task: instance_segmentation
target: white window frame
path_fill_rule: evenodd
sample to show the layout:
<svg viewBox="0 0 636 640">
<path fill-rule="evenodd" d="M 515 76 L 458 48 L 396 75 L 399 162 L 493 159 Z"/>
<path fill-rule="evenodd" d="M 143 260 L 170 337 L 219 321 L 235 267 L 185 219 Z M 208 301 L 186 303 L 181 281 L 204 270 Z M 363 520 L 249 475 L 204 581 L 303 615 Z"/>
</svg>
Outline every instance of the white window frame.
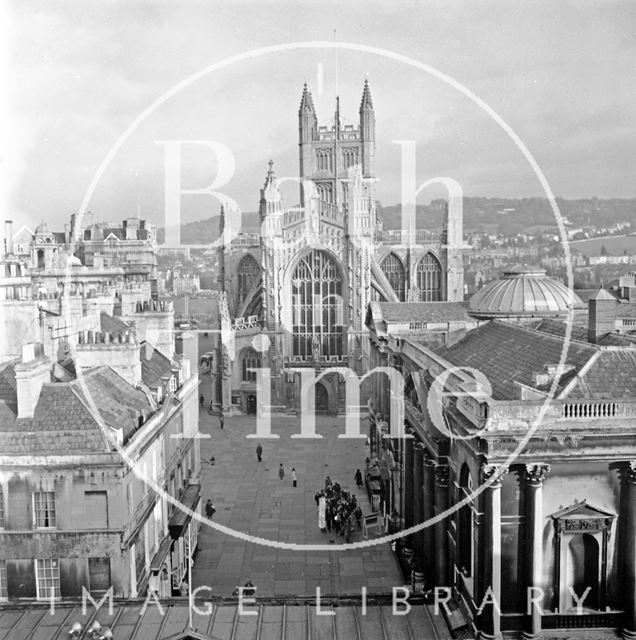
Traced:
<svg viewBox="0 0 636 640">
<path fill-rule="evenodd" d="M 57 586 L 54 582 L 53 586 L 57 593 L 52 596 L 56 600 L 62 599 L 61 598 L 60 563 L 58 558 L 40 558 L 34 560 L 35 566 L 36 590 L 36 596 L 38 600 L 51 600 L 50 585 L 47 585 L 46 593 L 41 595 L 40 577 L 41 570 L 46 570 L 46 566 L 42 567 L 42 569 L 39 566 L 40 563 L 56 563 L 54 567 L 52 564 L 49 568 L 52 572 L 54 568 L 57 570 L 57 575 L 52 574 L 51 579 L 57 582 Z M 49 577 L 43 576 L 44 581 Z"/>
<path fill-rule="evenodd" d="M 55 491 L 34 491 L 32 494 L 32 502 L 33 524 L 33 529 L 44 529 L 48 530 L 57 528 L 57 512 L 55 496 Z M 52 525 L 38 525 L 37 520 L 38 512 L 36 508 L 36 494 L 52 494 L 53 498 L 53 509 L 52 509 L 54 524 Z"/>
<path fill-rule="evenodd" d="M 4 601 L 8 600 L 8 588 L 7 575 L 6 560 L 0 558 L 0 601 Z"/>
</svg>

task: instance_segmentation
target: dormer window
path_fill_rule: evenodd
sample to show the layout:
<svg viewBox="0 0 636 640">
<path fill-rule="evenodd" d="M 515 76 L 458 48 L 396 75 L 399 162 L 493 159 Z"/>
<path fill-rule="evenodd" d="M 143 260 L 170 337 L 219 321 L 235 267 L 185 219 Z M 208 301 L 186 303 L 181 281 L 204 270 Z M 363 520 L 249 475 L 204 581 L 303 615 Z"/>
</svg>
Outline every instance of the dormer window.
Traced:
<svg viewBox="0 0 636 640">
<path fill-rule="evenodd" d="M 174 375 L 170 377 L 169 385 L 169 389 L 171 392 L 175 392 L 177 388 L 177 384 L 176 375 L 175 377 Z"/>
</svg>

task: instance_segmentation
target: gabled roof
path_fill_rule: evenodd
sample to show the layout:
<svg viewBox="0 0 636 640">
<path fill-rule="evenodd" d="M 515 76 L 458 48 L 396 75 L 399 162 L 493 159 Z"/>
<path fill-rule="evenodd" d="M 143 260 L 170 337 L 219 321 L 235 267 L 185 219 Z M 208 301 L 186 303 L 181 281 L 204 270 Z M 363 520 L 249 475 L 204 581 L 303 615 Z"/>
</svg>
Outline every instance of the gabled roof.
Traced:
<svg viewBox="0 0 636 640">
<path fill-rule="evenodd" d="M 172 361 L 148 342 L 144 340 L 140 346 L 140 357 L 142 372 L 142 381 L 150 389 L 161 387 L 161 378 L 165 376 L 172 376 Z"/>
<path fill-rule="evenodd" d="M 440 356 L 454 365 L 472 367 L 481 371 L 489 381 L 492 387 L 492 397 L 496 400 L 510 400 L 516 398 L 516 382 L 533 387 L 533 373 L 544 373 L 547 365 L 559 365 L 564 340 L 559 337 L 499 321 L 490 321 L 470 331 L 460 340 L 451 346 L 434 349 Z M 592 345 L 570 341 L 564 362 L 574 368 L 573 374 L 563 377 L 557 388 L 557 394 L 564 388 L 565 378 L 569 379 L 585 365 L 599 350 Z"/>
<path fill-rule="evenodd" d="M 100 318 L 101 332 L 122 333 L 130 332 L 132 328 L 130 324 L 125 322 L 119 318 L 112 316 L 103 311 L 100 314 Z"/>
<path fill-rule="evenodd" d="M 144 392 L 133 387 L 108 366 L 102 366 L 85 372 L 79 379 L 64 383 L 44 383 L 32 417 L 0 421 L 0 451 L 9 454 L 49 455 L 56 454 L 81 454 L 110 451 L 111 446 L 102 431 L 101 422 L 110 427 L 123 430 L 124 442 L 130 437 L 156 408 Z"/>
</svg>

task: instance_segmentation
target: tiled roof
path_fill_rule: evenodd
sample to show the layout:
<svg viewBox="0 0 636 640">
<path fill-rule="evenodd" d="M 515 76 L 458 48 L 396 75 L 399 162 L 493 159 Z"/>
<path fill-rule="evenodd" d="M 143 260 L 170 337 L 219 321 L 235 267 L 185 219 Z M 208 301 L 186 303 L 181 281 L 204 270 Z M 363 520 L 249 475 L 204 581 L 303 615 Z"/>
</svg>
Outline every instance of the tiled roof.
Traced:
<svg viewBox="0 0 636 640">
<path fill-rule="evenodd" d="M 0 399 L 10 405 L 14 405 L 17 404 L 17 398 L 14 362 L 10 362 L 1 366 L 0 371 Z"/>
<path fill-rule="evenodd" d="M 110 627 L 115 640 L 226 640 L 235 640 L 239 638 L 255 638 L 305 640 L 316 638 L 324 640 L 349 640 L 353 638 L 368 640 L 382 640 L 388 638 L 411 640 L 427 638 L 450 639 L 450 635 L 439 606 L 436 614 L 433 605 L 413 604 L 406 615 L 394 615 L 389 598 L 378 605 L 370 597 L 366 611 L 346 600 L 332 603 L 324 596 L 321 603 L 322 615 L 318 615 L 315 605 L 306 606 L 304 602 L 286 604 L 280 601 L 252 604 L 246 600 L 243 607 L 246 612 L 252 609 L 256 615 L 241 615 L 236 602 L 200 603 L 192 612 L 192 627 L 189 627 L 189 612 L 187 599 L 163 601 L 161 613 L 154 602 L 146 606 L 141 602 L 115 602 L 110 613 L 107 606 L 101 607 L 97 613 L 90 605 L 83 616 L 81 606 L 57 605 L 52 616 L 48 609 L 40 605 L 0 605 L 0 640 L 21 640 L 25 638 L 50 639 L 67 638 L 71 627 L 76 621 L 85 627 L 95 619 L 105 628 Z"/>
<path fill-rule="evenodd" d="M 101 331 L 105 332 L 120 333 L 130 332 L 132 328 L 131 325 L 121 320 L 120 318 L 114 317 L 103 311 L 100 314 L 100 319 Z"/>
<path fill-rule="evenodd" d="M 567 324 L 561 321 L 553 319 L 543 319 L 534 327 L 537 331 L 561 337 L 565 336 Z M 623 335 L 611 332 L 602 335 L 596 344 L 603 346 L 620 346 L 629 347 L 634 341 Z M 570 338 L 577 341 L 588 342 L 587 328 L 579 324 L 573 324 Z"/>
<path fill-rule="evenodd" d="M 139 426 L 139 417 L 143 416 L 144 420 L 154 409 L 146 395 L 140 390 L 133 387 L 114 371 L 105 365 L 87 373 L 79 380 L 72 383 L 80 390 L 86 402 L 91 406 L 84 393 L 84 385 L 105 423 L 114 428 L 123 429 L 124 440 L 128 439 Z"/>
<path fill-rule="evenodd" d="M 142 380 L 145 385 L 150 388 L 157 388 L 161 386 L 161 376 L 172 376 L 171 372 L 172 364 L 169 358 L 168 358 L 147 341 L 143 341 L 140 346 L 140 356 L 142 372 Z"/>
<path fill-rule="evenodd" d="M 102 451 L 107 450 L 104 438 L 88 408 L 70 384 L 50 384 L 44 386 L 36 406 L 33 419 L 20 419 L 14 422 L 10 430 L 1 430 L 0 435 L 0 450 L 7 455 L 17 454 L 42 455 L 61 454 L 65 453 L 72 454 Z"/>
<path fill-rule="evenodd" d="M 544 333 L 561 337 L 564 337 L 566 333 L 567 324 L 568 323 L 553 319 L 542 319 L 534 328 L 538 331 Z M 584 342 L 588 342 L 587 331 L 587 327 L 577 324 L 572 324 L 570 339 Z"/>
<path fill-rule="evenodd" d="M 615 308 L 617 318 L 636 318 L 636 302 L 619 301 L 621 302 Z"/>
<path fill-rule="evenodd" d="M 636 398 L 636 349 L 607 350 L 601 350 L 598 357 L 593 364 L 578 381 L 573 390 L 567 396 L 571 398 L 592 399 L 603 399 Z"/>
<path fill-rule="evenodd" d="M 474 367 L 484 374 L 492 386 L 492 397 L 496 400 L 506 400 L 515 399 L 515 381 L 533 387 L 533 373 L 545 373 L 545 365 L 558 365 L 563 347 L 563 339 L 553 335 L 543 333 L 517 325 L 513 325 L 498 321 L 491 321 L 467 333 L 461 340 L 449 347 L 443 347 L 435 350 L 439 355 L 454 365 Z M 571 341 L 566 354 L 565 363 L 573 365 L 576 372 L 597 353 L 598 349 L 592 345 Z"/>
<path fill-rule="evenodd" d="M 73 454 L 108 451 L 110 447 L 103 434 L 94 410 L 98 411 L 104 425 L 123 430 L 124 442 L 139 428 L 141 416 L 145 420 L 155 409 L 146 394 L 130 385 L 108 366 L 102 366 L 86 372 L 81 378 L 67 383 L 44 384 L 31 420 L 27 418 L 0 421 L 0 450 L 7 454 Z"/>
<path fill-rule="evenodd" d="M 466 303 L 460 302 L 379 302 L 383 321 L 388 322 L 402 323 L 405 322 L 419 322 L 438 323 L 470 320 L 466 310 Z"/>
</svg>

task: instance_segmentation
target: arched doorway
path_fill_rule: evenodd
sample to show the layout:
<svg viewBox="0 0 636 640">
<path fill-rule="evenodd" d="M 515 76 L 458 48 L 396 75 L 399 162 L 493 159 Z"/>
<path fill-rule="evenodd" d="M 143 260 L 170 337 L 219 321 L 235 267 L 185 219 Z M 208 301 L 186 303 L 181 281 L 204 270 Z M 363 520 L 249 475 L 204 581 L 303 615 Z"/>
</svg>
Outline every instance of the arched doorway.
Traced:
<svg viewBox="0 0 636 640">
<path fill-rule="evenodd" d="M 328 393 L 326 388 L 321 382 L 317 382 L 315 386 L 315 411 L 318 413 L 327 413 L 329 409 L 329 402 Z"/>
<path fill-rule="evenodd" d="M 257 403 L 255 394 L 251 394 L 247 396 L 246 401 L 246 408 L 247 414 L 255 414 L 256 412 L 256 407 Z"/>
</svg>

